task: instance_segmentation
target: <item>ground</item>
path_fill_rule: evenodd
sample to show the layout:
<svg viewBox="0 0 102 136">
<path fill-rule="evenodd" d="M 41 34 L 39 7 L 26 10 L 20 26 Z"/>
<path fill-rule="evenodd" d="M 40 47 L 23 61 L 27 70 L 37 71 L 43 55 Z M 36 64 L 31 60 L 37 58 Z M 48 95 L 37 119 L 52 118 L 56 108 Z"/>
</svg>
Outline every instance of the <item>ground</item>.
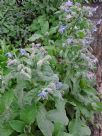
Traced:
<svg viewBox="0 0 102 136">
<path fill-rule="evenodd" d="M 98 87 L 96 87 L 100 97 L 100 100 L 102 100 L 102 20 L 101 22 L 102 16 L 102 3 L 97 3 L 93 4 L 90 6 L 94 7 L 98 6 L 98 8 L 96 12 L 92 18 L 90 19 L 97 24 L 97 26 L 98 30 L 93 34 L 94 38 L 94 40 L 92 44 L 91 45 L 93 49 L 93 54 L 97 57 L 98 61 L 96 73 L 96 83 L 97 81 L 96 86 Z M 92 136 L 102 136 L 102 115 L 101 113 L 99 114 L 95 114 L 94 125 L 92 128 Z M 98 25 L 97 23 L 98 21 Z"/>
</svg>

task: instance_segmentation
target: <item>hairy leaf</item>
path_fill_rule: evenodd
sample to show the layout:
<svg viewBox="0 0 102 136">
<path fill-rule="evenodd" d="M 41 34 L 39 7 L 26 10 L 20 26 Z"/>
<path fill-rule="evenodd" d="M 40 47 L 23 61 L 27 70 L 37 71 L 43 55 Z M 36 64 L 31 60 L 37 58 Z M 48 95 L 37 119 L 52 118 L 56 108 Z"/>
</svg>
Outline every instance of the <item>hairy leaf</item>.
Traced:
<svg viewBox="0 0 102 136">
<path fill-rule="evenodd" d="M 38 126 L 43 134 L 45 136 L 52 136 L 53 130 L 54 132 L 54 127 L 51 121 L 47 119 L 46 113 L 47 115 L 47 113 L 43 105 L 40 105 L 39 110 L 37 116 L 37 122 Z"/>
</svg>

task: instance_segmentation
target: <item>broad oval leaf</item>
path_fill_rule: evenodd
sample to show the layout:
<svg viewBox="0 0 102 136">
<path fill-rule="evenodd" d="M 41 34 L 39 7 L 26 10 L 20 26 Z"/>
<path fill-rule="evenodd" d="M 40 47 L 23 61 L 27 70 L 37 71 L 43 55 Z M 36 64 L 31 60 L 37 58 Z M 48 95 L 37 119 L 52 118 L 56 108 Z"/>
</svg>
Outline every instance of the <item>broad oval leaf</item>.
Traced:
<svg viewBox="0 0 102 136">
<path fill-rule="evenodd" d="M 30 124 L 34 122 L 37 114 L 37 109 L 36 105 L 31 105 L 33 106 L 26 106 L 20 113 L 20 119 L 25 122 L 25 123 Z"/>
<path fill-rule="evenodd" d="M 10 125 L 12 129 L 18 132 L 23 132 L 24 126 L 25 128 L 25 123 L 23 121 L 17 120 L 13 120 L 9 122 Z"/>
<path fill-rule="evenodd" d="M 62 99 L 57 99 L 56 102 L 55 107 L 56 105 L 56 109 L 54 110 L 49 111 L 47 115 L 48 118 L 52 121 L 56 123 L 60 123 L 64 125 L 64 126 L 68 125 L 68 119 L 66 115 L 65 106 L 65 101 Z"/>
<path fill-rule="evenodd" d="M 46 113 L 47 113 L 43 105 L 40 105 L 39 110 L 37 116 L 37 123 L 39 128 L 43 134 L 45 136 L 52 136 L 54 130 L 54 126 L 52 122 L 51 121 L 47 119 Z"/>
</svg>

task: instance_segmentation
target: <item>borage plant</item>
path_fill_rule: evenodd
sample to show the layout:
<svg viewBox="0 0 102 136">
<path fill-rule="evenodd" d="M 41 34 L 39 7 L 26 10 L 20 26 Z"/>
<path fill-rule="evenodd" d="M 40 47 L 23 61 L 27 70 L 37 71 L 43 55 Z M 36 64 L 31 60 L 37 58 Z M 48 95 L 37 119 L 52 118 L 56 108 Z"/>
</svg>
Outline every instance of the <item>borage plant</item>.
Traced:
<svg viewBox="0 0 102 136">
<path fill-rule="evenodd" d="M 101 104 L 97 95 L 96 90 L 92 87 L 94 84 L 94 69 L 97 59 L 93 56 L 89 52 L 85 45 L 88 45 L 90 41 L 90 31 L 89 33 L 90 24 L 88 20 L 86 15 L 90 16 L 91 12 L 86 12 L 86 8 L 81 6 L 79 3 L 74 3 L 69 1 L 62 4 L 60 8 L 61 10 L 55 13 L 59 15 L 59 26 L 57 26 L 57 32 L 55 28 L 52 40 L 53 40 L 53 47 L 49 46 L 49 47 L 42 41 L 46 41 L 46 37 L 43 37 L 38 35 L 34 35 L 33 40 L 37 43 L 40 41 L 45 45 L 44 47 L 40 44 L 32 44 L 32 47 L 27 48 L 14 51 L 14 54 L 8 53 L 7 54 L 8 59 L 7 64 L 8 73 L 1 75 L 0 80 L 0 134 L 3 136 L 44 136 L 90 136 L 91 132 L 88 126 L 88 122 L 92 119 L 92 116 L 95 111 L 102 111 Z M 53 56 L 51 57 L 48 53 L 49 52 Z M 91 11 L 93 9 L 87 8 Z M 42 29 L 40 26 L 40 32 Z M 50 49 L 54 49 L 54 51 Z M 48 52 L 45 49 L 46 48 Z"/>
<path fill-rule="evenodd" d="M 69 86 L 69 88 L 65 91 L 64 98 L 67 99 L 67 104 L 66 111 L 68 116 L 70 120 L 68 127 L 69 133 L 73 135 L 74 136 L 82 136 L 91 135 L 91 133 L 88 127 L 88 121 L 92 119 L 92 116 L 94 112 L 98 110 L 102 110 L 101 105 L 97 96 L 96 90 L 93 88 L 95 81 L 95 76 L 94 72 L 95 68 L 95 64 L 99 61 L 89 52 L 88 48 L 90 48 L 90 43 L 93 39 L 92 40 L 91 29 L 92 23 L 86 18 L 93 15 L 92 11 L 96 11 L 97 7 L 94 9 L 89 7 L 85 7 L 81 5 L 78 3 L 74 3 L 70 1 L 63 3 L 61 7 L 60 6 L 61 11 L 59 13 L 58 11 L 60 22 L 59 32 L 61 38 L 54 43 L 57 43 L 56 50 L 58 50 L 57 55 L 58 62 L 56 68 L 57 73 L 59 71 L 60 78 L 63 82 Z"/>
<path fill-rule="evenodd" d="M 0 93 L 0 131 L 1 135 L 5 136 L 14 135 L 36 135 L 34 136 L 39 135 L 39 136 L 43 134 L 45 136 L 50 136 L 58 131 L 59 127 L 63 128 L 63 133 L 64 135 L 65 128 L 68 124 L 68 119 L 65 110 L 65 105 L 66 101 L 63 99 L 62 94 L 63 83 L 59 82 L 59 78 L 58 77 L 53 71 L 51 68 L 49 61 L 51 58 L 40 44 L 35 44 L 30 48 L 24 49 L 20 49 L 20 53 L 16 53 L 11 57 L 11 53 L 8 53 L 8 59 L 7 66 L 9 70 L 9 73 L 4 76 L 1 76 Z M 15 55 L 18 54 L 17 56 Z"/>
<path fill-rule="evenodd" d="M 87 125 L 88 121 L 91 117 L 91 115 L 94 111 L 101 110 L 101 109 L 98 97 L 96 95 L 96 91 L 92 87 L 92 83 L 90 83 L 90 78 L 86 76 L 87 68 L 87 63 L 79 56 L 83 53 L 80 50 L 80 46 L 71 46 L 66 49 L 68 50 L 63 50 L 63 60 L 61 60 L 60 64 L 55 64 L 61 67 L 63 77 L 60 74 L 60 81 L 58 75 L 53 72 L 50 61 L 51 57 L 47 53 L 45 49 L 39 44 L 32 44 L 32 48 L 21 49 L 17 51 L 13 54 L 7 52 L 8 59 L 7 63 L 7 67 L 9 72 L 5 75 L 1 75 L 0 86 L 0 131 L 1 135 L 6 136 L 29 136 L 36 135 L 40 136 L 44 135 L 45 136 L 76 136 L 90 136 L 91 133 L 89 128 Z"/>
</svg>

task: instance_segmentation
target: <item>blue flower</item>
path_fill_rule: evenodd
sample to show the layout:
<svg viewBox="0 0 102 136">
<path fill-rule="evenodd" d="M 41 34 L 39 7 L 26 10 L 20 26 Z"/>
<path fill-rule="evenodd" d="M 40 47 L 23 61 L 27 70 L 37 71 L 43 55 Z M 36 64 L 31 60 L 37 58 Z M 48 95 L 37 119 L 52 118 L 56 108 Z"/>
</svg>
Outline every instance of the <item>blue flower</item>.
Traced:
<svg viewBox="0 0 102 136">
<path fill-rule="evenodd" d="M 9 52 L 5 54 L 7 57 L 12 58 L 13 57 L 12 53 Z"/>
<path fill-rule="evenodd" d="M 61 82 L 57 82 L 55 83 L 56 87 L 56 90 L 60 90 L 63 86 L 63 83 Z"/>
<path fill-rule="evenodd" d="M 70 9 L 64 8 L 64 10 L 66 13 L 70 13 Z"/>
<path fill-rule="evenodd" d="M 42 91 L 42 92 L 38 94 L 38 98 L 39 97 L 43 99 L 46 99 L 48 94 L 48 92 Z"/>
<path fill-rule="evenodd" d="M 100 25 L 102 23 L 102 19 L 98 20 L 98 21 L 96 25 Z"/>
<path fill-rule="evenodd" d="M 74 3 L 69 0 L 66 2 L 65 1 L 65 6 L 70 7 L 73 5 L 73 4 Z"/>
<path fill-rule="evenodd" d="M 97 28 L 95 28 L 91 31 L 93 32 L 97 32 Z"/>
<path fill-rule="evenodd" d="M 65 29 L 66 31 L 66 26 L 65 25 L 61 25 L 59 29 L 59 31 L 61 34 L 64 33 Z"/>
<path fill-rule="evenodd" d="M 20 49 L 21 56 L 22 55 L 26 55 L 26 53 L 27 53 L 25 49 Z"/>
<path fill-rule="evenodd" d="M 91 12 L 96 12 L 98 8 L 98 6 L 97 6 L 91 10 L 93 11 Z"/>
<path fill-rule="evenodd" d="M 9 66 L 13 66 L 17 64 L 17 60 L 15 58 L 14 60 L 10 59 L 9 58 L 7 65 Z"/>
<path fill-rule="evenodd" d="M 67 44 L 72 44 L 73 42 L 73 38 L 68 38 L 67 40 Z"/>
</svg>

